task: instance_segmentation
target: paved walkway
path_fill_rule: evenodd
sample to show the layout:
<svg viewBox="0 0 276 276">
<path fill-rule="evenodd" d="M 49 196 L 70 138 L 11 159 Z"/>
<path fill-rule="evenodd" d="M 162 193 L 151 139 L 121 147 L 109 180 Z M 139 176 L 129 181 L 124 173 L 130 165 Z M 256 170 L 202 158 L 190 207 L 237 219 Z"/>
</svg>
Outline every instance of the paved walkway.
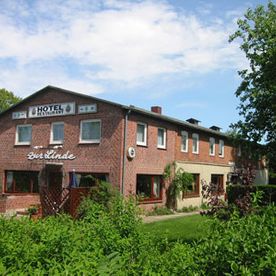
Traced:
<svg viewBox="0 0 276 276">
<path fill-rule="evenodd" d="M 142 218 L 144 223 L 150 223 L 160 221 L 172 219 L 182 217 L 189 216 L 197 214 L 200 214 L 200 211 L 192 211 L 194 212 L 181 213 L 177 213 L 169 215 L 150 216 L 146 216 Z"/>
</svg>

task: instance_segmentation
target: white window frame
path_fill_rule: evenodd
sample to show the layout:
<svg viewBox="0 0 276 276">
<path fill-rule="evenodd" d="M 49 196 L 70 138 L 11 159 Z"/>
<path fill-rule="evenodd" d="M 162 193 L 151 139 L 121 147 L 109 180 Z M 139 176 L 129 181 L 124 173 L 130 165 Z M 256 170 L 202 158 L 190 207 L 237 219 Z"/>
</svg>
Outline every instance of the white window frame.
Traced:
<svg viewBox="0 0 276 276">
<path fill-rule="evenodd" d="M 192 153 L 195 154 L 199 154 L 199 134 L 195 133 L 193 133 L 192 136 Z M 197 151 L 194 150 L 194 138 L 196 138 L 197 142 Z"/>
<path fill-rule="evenodd" d="M 181 152 L 186 152 L 187 154 L 188 150 L 188 145 L 189 139 L 188 132 L 186 131 L 181 131 Z M 183 137 L 186 136 L 187 140 L 186 138 L 185 148 L 184 150 Z"/>
<path fill-rule="evenodd" d="M 216 152 L 215 147 L 216 143 L 215 142 L 215 138 L 214 137 L 210 137 L 209 140 L 209 155 L 211 156 L 215 156 L 215 150 Z M 213 144 L 213 154 L 211 151 L 211 144 Z"/>
<path fill-rule="evenodd" d="M 220 139 L 219 142 L 219 157 L 224 157 L 224 140 Z M 220 152 L 220 147 L 222 150 L 222 152 Z"/>
<path fill-rule="evenodd" d="M 51 144 L 62 144 L 64 143 L 64 139 L 62 140 L 54 140 L 54 136 L 53 129 L 54 125 L 63 125 L 63 130 L 64 132 L 64 122 L 52 122 L 51 127 L 50 143 Z M 63 132 L 63 137 L 64 137 L 64 133 Z"/>
<path fill-rule="evenodd" d="M 100 143 L 102 134 L 102 124 L 100 119 L 89 119 L 85 120 L 81 120 L 80 123 L 80 130 L 79 143 L 84 144 Z M 88 122 L 99 122 L 100 124 L 100 138 L 98 139 L 83 140 L 82 137 L 82 133 L 83 123 L 87 123 Z"/>
<path fill-rule="evenodd" d="M 24 124 L 22 125 L 18 125 L 16 126 L 15 145 L 30 145 L 32 140 L 32 124 Z M 19 128 L 21 127 L 31 127 L 31 140 L 27 142 L 19 142 Z"/>
<path fill-rule="evenodd" d="M 147 124 L 142 122 L 137 122 L 136 129 L 136 144 L 140 146 L 147 146 Z M 143 125 L 144 127 L 144 141 L 140 142 L 142 141 L 138 141 L 138 125 Z"/>
<path fill-rule="evenodd" d="M 167 142 L 166 144 L 167 130 L 165 128 L 159 127 L 158 126 L 157 135 L 157 148 L 164 149 L 166 149 L 166 146 Z M 158 144 L 158 133 L 159 129 L 162 130 L 163 130 L 163 136 L 164 144 L 162 145 Z"/>
</svg>

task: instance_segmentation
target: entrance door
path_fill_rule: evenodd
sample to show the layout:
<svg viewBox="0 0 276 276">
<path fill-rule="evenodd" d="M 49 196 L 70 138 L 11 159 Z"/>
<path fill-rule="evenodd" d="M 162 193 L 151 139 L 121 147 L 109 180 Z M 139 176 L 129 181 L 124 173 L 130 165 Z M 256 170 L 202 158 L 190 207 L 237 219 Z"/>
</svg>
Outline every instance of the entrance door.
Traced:
<svg viewBox="0 0 276 276">
<path fill-rule="evenodd" d="M 59 205 L 62 199 L 62 176 L 63 178 L 62 172 L 58 171 L 50 171 L 52 170 L 48 171 L 47 183 L 48 185 L 48 190 L 52 197 L 54 201 Z"/>
</svg>

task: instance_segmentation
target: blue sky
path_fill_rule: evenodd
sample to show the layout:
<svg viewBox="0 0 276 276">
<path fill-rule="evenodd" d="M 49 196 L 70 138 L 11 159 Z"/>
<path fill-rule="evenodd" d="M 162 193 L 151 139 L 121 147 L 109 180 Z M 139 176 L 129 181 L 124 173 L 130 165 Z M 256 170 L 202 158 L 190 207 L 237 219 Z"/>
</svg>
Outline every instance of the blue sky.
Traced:
<svg viewBox="0 0 276 276">
<path fill-rule="evenodd" d="M 201 125 L 208 127 L 215 125 L 222 127 L 225 132 L 231 123 L 238 119 L 238 112 L 236 108 L 239 102 L 235 97 L 234 93 L 240 82 L 237 71 L 248 66 L 237 41 L 229 45 L 228 38 L 237 28 L 236 21 L 249 7 L 253 8 L 260 3 L 266 5 L 267 1 L 257 0 L 240 1 L 236 0 L 204 1 L 193 0 L 141 1 L 94 0 L 70 1 L 26 1 L 0 0 L 0 86 L 12 91 L 17 95 L 25 97 L 47 85 L 53 85 L 128 105 L 130 104 L 147 109 L 154 105 L 162 106 L 163 114 L 185 120 L 191 117 L 201 120 Z"/>
</svg>

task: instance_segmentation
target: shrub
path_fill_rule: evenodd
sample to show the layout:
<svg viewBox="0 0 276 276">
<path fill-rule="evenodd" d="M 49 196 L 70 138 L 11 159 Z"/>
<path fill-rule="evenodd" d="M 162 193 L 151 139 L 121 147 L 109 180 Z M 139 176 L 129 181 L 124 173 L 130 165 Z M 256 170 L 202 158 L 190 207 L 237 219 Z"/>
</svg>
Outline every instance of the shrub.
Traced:
<svg viewBox="0 0 276 276">
<path fill-rule="evenodd" d="M 227 193 L 228 203 L 230 204 L 235 203 L 237 199 L 238 200 L 245 196 L 248 193 L 255 193 L 258 191 L 262 191 L 263 193 L 262 202 L 261 200 L 260 205 L 265 205 L 273 203 L 273 202 L 276 203 L 276 185 L 256 185 L 252 186 L 238 185 L 230 185 L 228 186 L 227 187 Z"/>
<path fill-rule="evenodd" d="M 147 213 L 148 216 L 163 215 L 169 215 L 175 213 L 172 210 L 164 206 L 160 207 L 155 206 L 153 210 Z"/>
</svg>

